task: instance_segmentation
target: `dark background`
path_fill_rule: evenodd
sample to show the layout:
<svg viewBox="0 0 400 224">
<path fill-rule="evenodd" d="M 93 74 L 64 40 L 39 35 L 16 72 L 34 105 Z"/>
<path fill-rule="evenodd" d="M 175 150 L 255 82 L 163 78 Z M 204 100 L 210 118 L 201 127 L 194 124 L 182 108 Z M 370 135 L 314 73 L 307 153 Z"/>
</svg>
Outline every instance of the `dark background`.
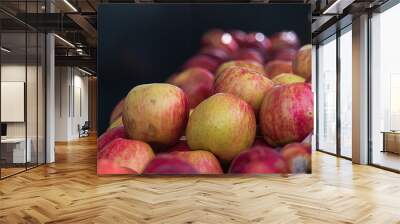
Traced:
<svg viewBox="0 0 400 224">
<path fill-rule="evenodd" d="M 200 49 L 200 39 L 203 33 L 212 28 L 219 28 L 228 30 L 235 29 L 240 29 L 247 32 L 254 31 L 262 32 L 267 36 L 282 30 L 292 30 L 296 32 L 303 44 L 311 43 L 311 14 L 309 5 L 301 4 L 117 4 L 104 4 L 99 7 L 98 14 L 98 123 L 98 136 L 107 129 L 110 114 L 115 104 L 127 94 L 131 88 L 139 84 L 157 82 L 163 82 L 172 74 L 177 71 L 189 57 L 194 55 Z"/>
</svg>

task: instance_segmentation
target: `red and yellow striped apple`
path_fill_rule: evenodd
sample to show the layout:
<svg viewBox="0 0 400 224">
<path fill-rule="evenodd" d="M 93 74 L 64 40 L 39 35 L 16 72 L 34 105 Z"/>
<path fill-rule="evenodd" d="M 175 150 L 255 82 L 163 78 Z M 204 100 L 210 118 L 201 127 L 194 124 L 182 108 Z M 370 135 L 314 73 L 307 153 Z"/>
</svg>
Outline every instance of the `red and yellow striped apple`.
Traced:
<svg viewBox="0 0 400 224">
<path fill-rule="evenodd" d="M 263 65 L 255 61 L 249 60 L 232 60 L 234 61 L 230 61 L 226 62 L 219 66 L 215 74 L 217 76 L 223 72 L 225 70 L 231 67 L 243 67 L 254 70 L 255 71 L 259 73 L 264 74 L 264 70 Z"/>
<path fill-rule="evenodd" d="M 113 140 L 117 138 L 127 138 L 127 135 L 123 126 L 121 126 L 109 130 L 103 133 L 97 140 L 97 147 L 99 151 L 103 148 L 109 143 Z"/>
</svg>

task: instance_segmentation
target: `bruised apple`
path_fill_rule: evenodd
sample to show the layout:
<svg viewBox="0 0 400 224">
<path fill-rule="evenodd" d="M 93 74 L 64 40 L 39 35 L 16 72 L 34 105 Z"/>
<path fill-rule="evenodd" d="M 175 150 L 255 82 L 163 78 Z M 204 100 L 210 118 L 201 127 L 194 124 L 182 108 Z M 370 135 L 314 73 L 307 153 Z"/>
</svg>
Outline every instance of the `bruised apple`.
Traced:
<svg viewBox="0 0 400 224">
<path fill-rule="evenodd" d="M 194 110 L 190 116 L 186 130 L 187 143 L 192 150 L 206 150 L 212 152 L 221 159 L 227 161 L 231 160 L 242 151 L 245 150 L 252 145 L 255 137 L 256 127 L 256 121 L 254 113 L 250 105 L 243 100 L 231 94 L 221 93 L 217 93 L 199 104 Z"/>
<path fill-rule="evenodd" d="M 306 45 L 301 48 L 298 51 L 293 62 L 293 69 L 294 73 L 299 75 L 306 79 L 308 81 L 312 80 L 311 79 L 311 74 L 312 70 L 311 70 L 312 50 L 312 45 Z"/>
<path fill-rule="evenodd" d="M 190 108 L 194 108 L 202 101 L 212 95 L 213 87 L 214 76 L 208 71 L 202 68 L 194 67 L 196 68 L 190 68 L 172 77 L 168 82 L 181 88 L 185 93 L 188 99 L 189 105 Z"/>
<path fill-rule="evenodd" d="M 267 147 L 258 146 L 258 147 L 254 149 L 250 149 L 241 153 L 233 160 L 229 169 L 229 173 L 238 174 L 266 174 L 283 173 L 287 173 L 287 167 L 285 162 L 282 156 L 277 151 Z"/>
<path fill-rule="evenodd" d="M 154 155 L 152 148 L 146 143 L 141 141 L 132 140 L 128 139 L 116 138 L 104 147 L 98 154 L 98 160 L 107 160 L 113 164 L 113 166 L 117 167 L 128 168 L 139 174 L 142 173 L 147 164 L 153 159 Z"/>
<path fill-rule="evenodd" d="M 123 126 L 121 126 L 109 130 L 102 134 L 97 140 L 97 147 L 99 151 L 105 146 L 113 140 L 117 138 L 127 138 L 127 136 L 125 130 Z"/>
<path fill-rule="evenodd" d="M 259 118 L 261 131 L 267 143 L 273 146 L 281 146 L 293 142 L 300 142 L 312 132 L 313 128 L 313 94 L 311 90 L 311 85 L 307 83 L 295 83 L 291 84 L 274 86 L 271 90 L 267 92 L 260 108 Z"/>
<path fill-rule="evenodd" d="M 175 155 L 185 161 L 192 165 L 200 174 L 221 174 L 223 173 L 222 169 L 218 160 L 211 152 L 202 150 L 197 150 L 193 151 L 175 151 L 170 154 Z"/>
<path fill-rule="evenodd" d="M 292 62 L 288 61 L 276 60 L 268 62 L 265 66 L 265 74 L 268 78 L 272 79 L 276 76 L 283 73 L 292 73 Z"/>
<path fill-rule="evenodd" d="M 285 160 L 288 166 L 290 173 L 310 173 L 311 171 L 311 145 L 306 143 L 293 143 L 285 145 L 282 149 L 281 154 Z"/>
<path fill-rule="evenodd" d="M 128 136 L 131 139 L 140 140 L 154 145 L 169 146 L 174 145 L 182 135 L 186 126 L 189 112 L 188 102 L 184 92 L 180 88 L 170 84 L 155 83 L 153 84 L 145 84 L 134 87 L 128 94 L 125 99 L 123 114 L 123 123 Z"/>
<path fill-rule="evenodd" d="M 188 162 L 175 155 L 163 153 L 157 155 L 146 167 L 143 173 L 146 174 L 171 174 L 175 175 L 180 174 L 199 174 L 199 171 L 196 170 L 195 167 Z"/>
<path fill-rule="evenodd" d="M 214 87 L 214 91 L 217 93 L 229 93 L 234 95 L 242 99 L 251 105 L 256 114 L 258 113 L 261 103 L 264 97 L 266 92 L 271 89 L 274 85 L 274 83 L 263 75 L 253 70 L 243 67 L 233 67 L 225 70 L 219 75 L 215 82 Z"/>
</svg>

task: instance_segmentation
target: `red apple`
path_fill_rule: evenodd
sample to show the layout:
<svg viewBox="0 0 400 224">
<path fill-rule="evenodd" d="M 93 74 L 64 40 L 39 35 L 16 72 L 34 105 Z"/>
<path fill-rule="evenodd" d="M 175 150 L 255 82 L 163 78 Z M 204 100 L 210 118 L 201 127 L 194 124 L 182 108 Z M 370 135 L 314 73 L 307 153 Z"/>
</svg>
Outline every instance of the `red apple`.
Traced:
<svg viewBox="0 0 400 224">
<path fill-rule="evenodd" d="M 188 125 L 186 129 L 186 136 L 189 147 L 193 150 L 206 150 L 213 153 L 221 159 L 227 161 L 231 160 L 242 151 L 247 149 L 254 141 L 256 129 L 256 121 L 254 113 L 250 105 L 234 95 L 223 93 L 219 93 L 212 96 L 201 103 L 195 108 L 189 119 Z"/>
<path fill-rule="evenodd" d="M 276 86 L 269 91 L 267 93 L 261 105 L 259 117 L 261 131 L 267 143 L 273 146 L 282 146 L 289 143 L 302 141 L 305 137 L 311 133 L 313 129 L 313 94 L 311 90 L 311 85 L 307 83 L 293 83 L 295 84 L 281 85 Z"/>
<path fill-rule="evenodd" d="M 230 33 L 224 32 L 220 30 L 214 29 L 205 33 L 202 38 L 202 42 L 204 46 L 209 46 L 213 47 L 222 48 L 228 52 L 229 53 L 234 53 L 238 49 L 238 45 Z"/>
<path fill-rule="evenodd" d="M 282 73 L 279 75 L 275 76 L 272 80 L 275 84 L 279 84 L 281 85 L 295 83 L 304 83 L 305 81 L 306 80 L 302 77 L 291 73 Z"/>
<path fill-rule="evenodd" d="M 100 159 L 97 163 L 97 174 L 101 175 L 108 174 L 138 174 L 137 172 L 131 169 L 125 167 L 121 167 L 114 163 L 110 160 L 104 159 Z"/>
<path fill-rule="evenodd" d="M 218 160 L 213 154 L 207 151 L 199 150 L 195 150 L 197 151 L 175 151 L 170 154 L 175 155 L 185 161 L 192 165 L 200 174 L 222 174 L 223 172 Z"/>
<path fill-rule="evenodd" d="M 311 67 L 312 55 L 312 45 L 308 44 L 310 45 L 306 45 L 299 49 L 293 61 L 293 69 L 294 73 L 301 76 L 307 80 L 308 81 L 312 80 L 311 79 L 311 75 L 312 71 Z"/>
<path fill-rule="evenodd" d="M 180 140 L 177 144 L 167 150 L 166 152 L 182 151 L 190 151 L 190 149 L 188 145 L 187 144 L 186 140 Z"/>
<path fill-rule="evenodd" d="M 154 155 L 151 147 L 147 143 L 139 141 L 119 138 L 116 138 L 104 147 L 98 154 L 98 161 L 103 159 L 108 160 L 114 164 L 114 166 L 125 168 L 128 168 L 139 174 L 142 173 L 147 164 L 153 159 Z"/>
<path fill-rule="evenodd" d="M 249 48 L 253 48 L 258 50 L 264 56 L 268 56 L 272 51 L 272 44 L 269 38 L 262 33 L 260 32 L 252 32 L 247 35 L 246 42 L 244 47 Z"/>
<path fill-rule="evenodd" d="M 100 136 L 97 140 L 97 147 L 99 151 L 105 147 L 103 146 L 105 146 L 113 140 L 117 138 L 127 138 L 127 135 L 125 131 L 124 127 L 120 126 L 107 131 Z"/>
<path fill-rule="evenodd" d="M 123 114 L 122 113 L 124 103 L 124 99 L 123 99 L 119 101 L 112 111 L 111 114 L 109 122 L 110 125 Z"/>
<path fill-rule="evenodd" d="M 225 50 L 221 48 L 213 47 L 205 47 L 200 50 L 199 54 L 208 56 L 214 58 L 218 63 L 222 63 L 228 60 L 230 57 L 229 53 Z"/>
<path fill-rule="evenodd" d="M 295 49 L 288 48 L 284 49 L 280 49 L 275 51 L 273 56 L 274 60 L 279 60 L 288 61 L 292 62 L 295 58 L 297 53 L 297 50 Z"/>
<path fill-rule="evenodd" d="M 213 73 L 215 72 L 219 65 L 219 62 L 215 59 L 209 56 L 205 55 L 196 55 L 188 60 L 183 66 L 183 68 L 184 70 L 189 68 L 198 67 L 205 69 Z"/>
<path fill-rule="evenodd" d="M 259 52 L 259 51 L 249 48 L 245 48 L 247 49 L 241 49 L 238 51 L 237 52 L 234 57 L 236 61 L 237 60 L 248 60 L 257 62 L 261 64 L 264 62 L 264 58 L 263 57 Z"/>
<path fill-rule="evenodd" d="M 231 31 L 230 32 L 230 33 L 235 41 L 238 43 L 239 47 L 243 48 L 246 43 L 247 39 L 247 33 L 241 30 L 233 30 Z"/>
<path fill-rule="evenodd" d="M 199 172 L 188 162 L 175 155 L 169 154 L 164 154 L 158 154 L 146 167 L 144 171 L 144 174 L 174 174 L 176 175 L 181 174 L 179 175 L 186 174 L 199 174 Z"/>
<path fill-rule="evenodd" d="M 189 105 L 190 108 L 194 108 L 201 102 L 205 99 L 212 95 L 213 91 L 213 86 L 214 76 L 208 71 L 202 68 L 190 68 L 186 70 L 175 76 L 170 80 L 168 82 L 181 88 L 185 93 L 188 99 Z"/>
<path fill-rule="evenodd" d="M 293 143 L 285 145 L 282 149 L 281 154 L 282 156 L 285 160 L 288 166 L 290 173 L 311 173 L 311 145 L 304 143 Z"/>
<path fill-rule="evenodd" d="M 272 45 L 272 49 L 275 51 L 281 49 L 285 49 L 289 48 L 298 49 L 300 45 L 300 41 L 296 33 L 292 31 L 284 31 L 273 34 L 270 38 L 270 40 Z"/>
<path fill-rule="evenodd" d="M 289 61 L 276 60 L 268 62 L 265 66 L 265 73 L 268 78 L 272 79 L 276 76 L 282 73 L 292 73 L 292 63 Z"/>
<path fill-rule="evenodd" d="M 259 147 L 255 149 L 250 149 L 241 153 L 233 160 L 229 169 L 229 173 L 238 174 L 264 174 L 283 173 L 287 173 L 287 167 L 285 162 L 281 155 L 276 151 L 272 149 L 268 148 Z"/>
<path fill-rule="evenodd" d="M 188 102 L 184 92 L 180 88 L 169 84 L 156 83 L 152 84 L 145 84 L 134 87 L 128 94 L 126 98 L 123 113 L 123 123 L 126 131 L 130 139 L 140 140 L 155 145 L 170 146 L 175 144 L 182 135 L 186 126 L 189 112 Z"/>
<path fill-rule="evenodd" d="M 274 85 L 274 83 L 263 75 L 250 69 L 243 67 L 232 67 L 227 69 L 226 69 L 220 74 L 216 80 L 214 85 L 214 89 L 216 93 L 229 93 L 234 95 L 240 98 L 250 104 L 256 114 L 258 113 L 261 103 L 267 91 L 269 91 Z"/>
<path fill-rule="evenodd" d="M 232 60 L 234 61 L 230 61 L 226 62 L 219 66 L 215 74 L 217 76 L 222 73 L 225 69 L 232 67 L 243 67 L 248 68 L 254 70 L 259 73 L 264 74 L 264 69 L 262 65 L 262 64 L 259 63 L 251 60 Z"/>
</svg>

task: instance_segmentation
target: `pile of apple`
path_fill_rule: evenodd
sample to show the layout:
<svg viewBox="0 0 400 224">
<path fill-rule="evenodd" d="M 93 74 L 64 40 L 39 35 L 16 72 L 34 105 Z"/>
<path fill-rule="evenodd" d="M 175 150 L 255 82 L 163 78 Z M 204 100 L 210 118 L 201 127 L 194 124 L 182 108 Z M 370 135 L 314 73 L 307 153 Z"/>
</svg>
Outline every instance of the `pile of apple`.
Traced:
<svg viewBox="0 0 400 224">
<path fill-rule="evenodd" d="M 214 28 L 203 35 L 200 52 L 185 62 L 180 72 L 171 76 L 166 83 L 154 83 L 135 86 L 115 107 L 111 115 L 109 129 L 98 138 L 98 174 L 223 174 L 309 173 L 311 169 L 311 149 L 308 138 L 313 130 L 313 95 L 310 84 L 311 74 L 311 45 L 300 46 L 300 42 L 296 34 L 291 31 L 278 32 L 269 37 L 259 32 L 246 33 L 238 30 L 228 32 Z"/>
</svg>

